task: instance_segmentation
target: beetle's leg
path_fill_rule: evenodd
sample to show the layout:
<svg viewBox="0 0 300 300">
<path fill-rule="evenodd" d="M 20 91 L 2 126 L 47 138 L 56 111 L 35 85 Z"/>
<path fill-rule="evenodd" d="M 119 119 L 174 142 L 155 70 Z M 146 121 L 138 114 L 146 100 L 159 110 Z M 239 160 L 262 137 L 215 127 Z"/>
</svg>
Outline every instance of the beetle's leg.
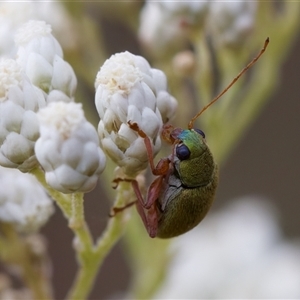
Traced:
<svg viewBox="0 0 300 300">
<path fill-rule="evenodd" d="M 138 200 L 136 204 L 137 210 L 150 237 L 152 238 L 156 237 L 157 233 L 158 223 L 158 214 L 155 206 L 153 206 L 147 210 L 147 214 L 146 215 L 144 209 L 141 205 L 139 201 Z"/>
<path fill-rule="evenodd" d="M 131 182 L 135 193 L 138 200 L 144 208 L 148 210 L 154 203 L 157 198 L 158 200 L 160 190 L 161 190 L 162 185 L 164 177 L 165 176 L 160 176 L 154 180 L 150 186 L 148 190 L 146 202 L 144 200 L 139 188 L 138 183 L 137 181 L 133 179 L 129 179 L 115 178 L 113 181 L 114 185 L 115 184 L 114 188 L 118 188 L 117 187 L 120 181 L 122 181 Z M 117 213 L 120 212 L 128 207 L 129 207 L 136 203 L 138 201 L 134 201 L 129 203 L 122 207 L 114 207 L 112 216 L 113 216 Z"/>
<path fill-rule="evenodd" d="M 136 204 L 137 200 L 135 200 L 121 207 L 112 207 L 111 211 L 109 215 L 109 217 L 114 217 L 117 213 L 121 212 L 129 207 L 130 207 L 135 204 Z M 112 181 L 113 186 L 112 184 L 113 189 L 116 189 L 121 181 L 130 182 L 134 181 L 132 180 L 134 179 L 118 178 L 120 177 L 116 178 Z"/>
<path fill-rule="evenodd" d="M 116 214 L 121 212 L 129 207 L 130 207 L 138 202 L 137 201 L 136 199 L 135 201 L 133 201 L 121 207 L 112 207 L 112 211 L 110 212 L 109 217 L 114 217 Z"/>
<path fill-rule="evenodd" d="M 161 134 L 162 139 L 166 142 L 170 144 L 173 144 L 174 143 L 174 139 L 172 135 L 170 134 L 173 132 L 174 128 L 172 125 L 168 124 L 164 124 L 163 127 Z"/>
<path fill-rule="evenodd" d="M 130 182 L 130 184 L 133 180 L 134 179 L 130 179 L 117 177 L 118 178 L 113 179 L 112 184 L 112 188 L 115 189 L 118 187 L 120 181 L 121 182 Z"/>
<path fill-rule="evenodd" d="M 155 203 L 156 198 L 149 199 L 149 195 L 145 204 L 144 200 L 139 188 L 138 184 L 136 180 L 133 180 L 132 183 L 133 188 L 137 197 L 136 207 L 139 214 L 150 237 L 154 238 L 157 234 L 158 220 L 158 213 L 157 208 Z M 150 192 L 150 190 L 153 184 L 152 184 L 149 189 Z M 157 178 L 158 179 L 161 177 Z"/>
<path fill-rule="evenodd" d="M 109 217 L 115 216 L 116 214 L 133 205 L 136 204 L 137 210 L 139 214 L 150 237 L 156 237 L 157 233 L 158 223 L 158 215 L 159 213 L 156 204 L 160 192 L 162 188 L 163 183 L 165 176 L 160 176 L 155 179 L 148 189 L 147 198 L 145 202 L 144 199 L 139 188 L 137 180 L 131 179 L 126 179 L 116 178 L 113 182 L 117 185 L 120 181 L 124 181 L 131 182 L 132 186 L 137 198 L 137 200 L 129 203 L 122 207 L 116 207 L 112 208 L 112 212 Z"/>
<path fill-rule="evenodd" d="M 144 206 L 147 209 L 149 209 L 157 200 L 158 199 L 163 187 L 164 177 L 165 176 L 159 176 L 152 182 L 148 190 L 147 194 L 147 198 L 145 203 Z"/>
<path fill-rule="evenodd" d="M 169 162 L 170 162 L 169 158 L 163 158 L 158 162 L 157 166 L 154 165 L 153 154 L 152 146 L 151 142 L 149 138 L 144 131 L 140 129 L 137 123 L 133 123 L 129 120 L 128 124 L 130 128 L 138 133 L 140 137 L 144 139 L 145 146 L 147 151 L 148 158 L 152 172 L 155 176 L 163 175 L 167 173 L 169 169 Z"/>
<path fill-rule="evenodd" d="M 114 217 L 118 213 L 131 206 L 136 203 L 137 210 L 139 214 L 150 237 L 155 237 L 157 233 L 158 221 L 158 211 L 155 203 L 158 198 L 164 176 L 159 176 L 161 177 L 156 178 L 149 188 L 146 203 L 140 191 L 137 180 L 131 179 L 114 178 L 113 182 L 115 184 L 114 188 L 116 188 L 120 181 L 132 182 L 131 183 L 134 191 L 137 198 L 137 200 L 129 203 L 122 207 L 113 207 L 109 217 Z"/>
</svg>

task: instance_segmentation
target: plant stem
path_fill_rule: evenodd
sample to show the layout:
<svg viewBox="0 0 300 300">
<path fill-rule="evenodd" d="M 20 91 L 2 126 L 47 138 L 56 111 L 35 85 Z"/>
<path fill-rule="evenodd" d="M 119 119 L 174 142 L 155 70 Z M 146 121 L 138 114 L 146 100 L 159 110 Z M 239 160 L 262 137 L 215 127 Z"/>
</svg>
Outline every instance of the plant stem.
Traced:
<svg viewBox="0 0 300 300">
<path fill-rule="evenodd" d="M 45 175 L 43 171 L 38 167 L 30 171 L 30 173 L 34 175 L 39 181 L 43 186 L 50 196 L 54 199 L 61 209 L 67 219 L 71 218 L 72 214 L 72 209 L 70 195 L 64 194 L 52 188 L 46 183 L 45 179 Z"/>
<path fill-rule="evenodd" d="M 83 194 L 81 193 L 71 194 L 72 197 L 71 202 L 72 210 L 72 214 L 69 220 L 69 226 L 72 230 L 74 233 L 80 244 L 80 247 L 83 247 L 88 249 L 92 249 L 93 245 L 92 235 L 91 234 L 87 225 L 85 221 L 84 214 L 84 203 Z M 78 248 L 79 252 L 81 251 L 81 248 Z"/>
<path fill-rule="evenodd" d="M 86 298 L 90 292 L 96 277 L 97 273 L 105 258 L 109 252 L 124 232 L 125 224 L 129 219 L 128 215 L 129 209 L 126 209 L 110 219 L 106 229 L 93 248 L 84 234 L 76 229 L 76 236 L 80 239 L 76 245 L 80 267 L 72 287 L 67 296 L 68 300 L 77 299 L 86 299 Z M 124 206 L 128 199 L 128 193 L 131 187 L 129 183 L 125 182 L 120 182 L 118 189 L 118 193 L 115 206 Z M 76 214 L 80 215 L 77 210 Z M 79 229 L 83 231 L 83 228 Z"/>
</svg>

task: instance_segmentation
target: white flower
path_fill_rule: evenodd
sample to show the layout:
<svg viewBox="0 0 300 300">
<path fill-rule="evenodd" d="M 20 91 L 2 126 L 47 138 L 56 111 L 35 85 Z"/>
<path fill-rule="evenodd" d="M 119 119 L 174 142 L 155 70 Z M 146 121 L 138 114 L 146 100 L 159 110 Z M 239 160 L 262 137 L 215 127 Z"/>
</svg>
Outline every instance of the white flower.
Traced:
<svg viewBox="0 0 300 300">
<path fill-rule="evenodd" d="M 51 25 L 56 36 L 62 45 L 64 49 L 69 48 L 74 48 L 77 37 L 75 35 L 75 30 L 73 30 L 74 25 L 64 6 L 60 2 L 54 1 L 41 1 L 30 0 L 26 1 L 4 1 L 0 2 L 0 41 L 6 41 L 1 43 L 0 44 L 0 55 L 13 58 L 15 54 L 16 50 L 13 37 L 16 31 L 20 26 L 22 24 L 29 20 L 44 20 Z"/>
<path fill-rule="evenodd" d="M 222 2 L 211 2 L 208 20 L 208 25 L 211 30 L 211 36 L 219 43 L 228 46 L 237 46 L 242 45 L 251 33 L 255 25 L 255 21 L 257 8 L 257 3 L 254 1 L 243 1 L 239 1 L 229 2 L 228 1 Z"/>
<path fill-rule="evenodd" d="M 197 68 L 197 60 L 195 55 L 196 54 L 189 50 L 185 50 L 178 53 L 173 57 L 172 64 L 174 72 L 176 72 L 176 75 L 183 77 L 188 77 L 193 76 Z"/>
<path fill-rule="evenodd" d="M 199 23 L 203 22 L 208 10 L 210 3 L 210 1 L 173 1 L 165 1 L 147 0 L 147 5 L 154 4 L 159 4 L 166 14 L 173 17 L 181 17 L 186 23 L 194 26 Z"/>
<path fill-rule="evenodd" d="M 5 167 L 18 168 L 22 171 L 26 172 L 33 168 L 37 163 L 34 153 L 34 145 L 39 135 L 39 126 L 36 112 L 41 108 L 45 106 L 45 99 L 41 90 L 32 85 L 22 70 L 21 66 L 14 59 L 2 59 L 0 62 L 0 165 Z"/>
<path fill-rule="evenodd" d="M 50 104 L 38 113 L 40 124 L 40 137 L 36 143 L 35 148 L 36 156 L 39 162 L 45 171 L 47 183 L 52 187 L 64 193 L 83 192 L 88 192 L 94 188 L 100 174 L 104 170 L 106 158 L 103 152 L 99 147 L 99 140 L 96 129 L 85 119 L 81 104 L 58 102 Z"/>
<path fill-rule="evenodd" d="M 72 68 L 67 62 L 63 60 L 63 52 L 57 40 L 51 35 L 51 26 L 42 21 L 27 21 L 18 31 L 15 38 L 16 44 L 18 45 L 17 56 L 17 61 L 23 68 L 26 74 L 34 85 L 38 87 L 45 92 L 47 103 L 60 101 L 69 102 L 74 100 L 74 95 L 77 84 L 77 80 Z"/>
<path fill-rule="evenodd" d="M 0 167 L 0 222 L 4 222 L 13 224 L 19 232 L 30 232 L 38 230 L 41 226 L 45 224 L 54 211 L 54 207 L 51 199 L 47 195 L 45 191 L 35 177 L 29 174 L 25 174 L 15 169 L 11 169 Z"/>
<path fill-rule="evenodd" d="M 199 227 L 175 240 L 174 247 L 176 252 L 174 261 L 170 268 L 165 284 L 155 297 L 155 299 L 202 299 L 206 298 L 215 299 L 270 299 L 274 298 L 283 299 L 300 298 L 300 245 L 283 239 L 274 217 L 272 207 L 261 199 L 249 197 L 244 199 L 240 199 L 222 212 L 211 214 Z"/>
<path fill-rule="evenodd" d="M 161 70 L 152 68 L 151 71 L 152 75 L 152 79 L 154 83 L 155 87 L 155 92 L 156 96 L 157 106 L 162 118 L 163 124 L 164 124 L 168 122 L 173 119 L 174 116 L 177 108 L 177 100 L 172 96 L 168 93 L 167 80 L 166 75 Z"/>
<path fill-rule="evenodd" d="M 102 145 L 107 154 L 121 167 L 126 175 L 130 177 L 135 177 L 139 172 L 147 167 L 148 160 L 144 140 L 134 131 L 129 128 L 128 121 L 138 124 L 139 128 L 145 132 L 152 142 L 154 156 L 159 150 L 161 145 L 160 132 L 163 122 L 167 121 L 174 115 L 177 104 L 176 100 L 167 92 L 167 85 L 166 78 L 163 72 L 151 68 L 147 61 L 142 57 L 134 55 L 128 52 L 122 52 L 114 55 L 104 63 L 97 75 L 95 84 L 96 90 L 95 102 L 99 115 L 101 119 L 98 127 L 98 131 Z"/>
<path fill-rule="evenodd" d="M 203 26 L 208 9 L 209 1 L 196 1 L 192 2 L 188 1 L 170 1 L 166 2 L 156 1 L 147 1 L 142 10 L 140 18 L 139 39 L 147 51 L 156 56 L 160 56 L 166 53 L 173 52 L 183 49 L 188 43 L 190 30 L 194 28 L 198 28 Z"/>
</svg>

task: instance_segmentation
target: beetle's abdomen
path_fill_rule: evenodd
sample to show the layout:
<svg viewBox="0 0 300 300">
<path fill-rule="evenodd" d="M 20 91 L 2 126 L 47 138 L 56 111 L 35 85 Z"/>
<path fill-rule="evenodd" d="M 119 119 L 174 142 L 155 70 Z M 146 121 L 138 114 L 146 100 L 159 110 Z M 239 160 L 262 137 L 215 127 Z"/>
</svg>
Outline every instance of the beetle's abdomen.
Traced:
<svg viewBox="0 0 300 300">
<path fill-rule="evenodd" d="M 175 198 L 170 201 L 162 208 L 163 212 L 160 216 L 158 227 L 157 237 L 164 238 L 171 238 L 182 234 L 190 230 L 200 223 L 207 213 L 213 202 L 218 182 L 218 173 L 217 166 L 214 164 L 214 170 L 211 179 L 207 185 L 194 188 L 181 187 L 179 192 Z"/>
</svg>

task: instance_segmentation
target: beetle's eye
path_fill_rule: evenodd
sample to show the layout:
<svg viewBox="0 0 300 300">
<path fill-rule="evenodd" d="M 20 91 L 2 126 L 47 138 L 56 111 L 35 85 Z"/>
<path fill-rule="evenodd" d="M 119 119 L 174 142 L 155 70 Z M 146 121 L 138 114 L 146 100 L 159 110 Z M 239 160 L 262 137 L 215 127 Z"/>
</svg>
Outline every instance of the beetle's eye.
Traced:
<svg viewBox="0 0 300 300">
<path fill-rule="evenodd" d="M 190 152 L 189 148 L 185 145 L 183 144 L 179 144 L 176 148 L 176 153 L 177 157 L 181 160 L 185 160 L 189 158 L 190 156 Z"/>
<path fill-rule="evenodd" d="M 195 129 L 195 131 L 199 133 L 204 139 L 205 137 L 205 135 L 203 131 L 199 129 Z"/>
</svg>

